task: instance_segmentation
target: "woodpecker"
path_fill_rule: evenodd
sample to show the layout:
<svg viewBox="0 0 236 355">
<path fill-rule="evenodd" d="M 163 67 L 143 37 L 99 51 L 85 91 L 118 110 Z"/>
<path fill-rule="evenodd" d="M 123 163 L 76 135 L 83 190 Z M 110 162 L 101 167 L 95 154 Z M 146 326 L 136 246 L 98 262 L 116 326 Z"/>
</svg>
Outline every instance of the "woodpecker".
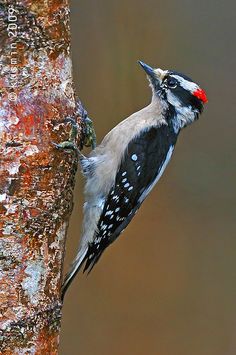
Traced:
<svg viewBox="0 0 236 355">
<path fill-rule="evenodd" d="M 90 272 L 106 248 L 117 239 L 131 221 L 141 205 L 160 178 L 172 156 L 179 133 L 182 129 L 198 119 L 203 110 L 203 106 L 207 101 L 206 93 L 194 82 L 187 76 L 172 70 L 154 69 L 140 60 L 139 63 L 146 73 L 152 90 L 152 97 L 151 102 L 148 106 L 133 114 L 120 123 L 108 133 L 100 144 L 86 157 L 79 152 L 79 157 L 83 173 L 86 179 L 85 190 L 84 216 L 82 230 L 82 236 L 78 252 L 69 272 L 66 276 L 62 288 L 62 299 L 71 282 L 81 267 L 85 263 L 84 271 Z"/>
</svg>

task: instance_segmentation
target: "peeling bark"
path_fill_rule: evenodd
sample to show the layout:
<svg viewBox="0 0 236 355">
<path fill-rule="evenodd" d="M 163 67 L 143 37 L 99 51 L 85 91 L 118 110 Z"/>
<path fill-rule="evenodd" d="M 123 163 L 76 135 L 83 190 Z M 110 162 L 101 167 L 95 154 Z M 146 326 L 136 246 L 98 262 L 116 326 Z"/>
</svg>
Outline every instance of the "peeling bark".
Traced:
<svg viewBox="0 0 236 355">
<path fill-rule="evenodd" d="M 81 126 L 81 119 L 76 110 L 76 103 L 72 80 L 70 50 L 69 8 L 67 0 L 29 0 L 15 1 L 0 1 L 0 178 L 0 342 L 1 354 L 57 354 L 58 350 L 61 310 L 60 293 L 65 242 L 69 217 L 72 210 L 72 197 L 77 160 L 74 154 L 68 154 L 55 148 L 52 143 L 68 139 L 71 124 L 64 121 L 65 117 L 77 115 L 77 123 Z M 81 140 L 82 129 L 78 135 L 78 144 Z"/>
</svg>

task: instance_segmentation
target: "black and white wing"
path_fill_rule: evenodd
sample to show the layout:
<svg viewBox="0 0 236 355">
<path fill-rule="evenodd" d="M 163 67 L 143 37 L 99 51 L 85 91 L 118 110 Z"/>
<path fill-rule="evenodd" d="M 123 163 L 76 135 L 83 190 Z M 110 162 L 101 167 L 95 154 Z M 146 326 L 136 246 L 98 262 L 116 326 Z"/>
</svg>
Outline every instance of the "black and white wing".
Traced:
<svg viewBox="0 0 236 355">
<path fill-rule="evenodd" d="M 170 126 L 164 125 L 160 127 L 152 127 L 145 131 L 142 131 L 140 135 L 131 141 L 128 146 L 116 177 L 115 183 L 108 195 L 101 215 L 98 224 L 96 234 L 93 241 L 90 245 L 84 259 L 86 262 L 84 271 L 88 269 L 90 271 L 98 260 L 106 247 L 116 239 L 129 223 L 148 194 L 161 176 L 170 159 L 176 142 L 177 136 L 173 129 Z"/>
</svg>

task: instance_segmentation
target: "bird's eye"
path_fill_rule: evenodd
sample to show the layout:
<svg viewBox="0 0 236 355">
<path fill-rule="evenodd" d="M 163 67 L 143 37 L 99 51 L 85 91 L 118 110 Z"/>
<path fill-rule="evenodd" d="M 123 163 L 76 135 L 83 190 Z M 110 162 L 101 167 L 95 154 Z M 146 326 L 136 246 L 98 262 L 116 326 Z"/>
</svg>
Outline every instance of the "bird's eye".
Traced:
<svg viewBox="0 0 236 355">
<path fill-rule="evenodd" d="M 167 86 L 168 87 L 172 89 L 176 88 L 178 83 L 176 79 L 171 77 L 169 77 L 165 79 L 165 83 Z"/>
</svg>

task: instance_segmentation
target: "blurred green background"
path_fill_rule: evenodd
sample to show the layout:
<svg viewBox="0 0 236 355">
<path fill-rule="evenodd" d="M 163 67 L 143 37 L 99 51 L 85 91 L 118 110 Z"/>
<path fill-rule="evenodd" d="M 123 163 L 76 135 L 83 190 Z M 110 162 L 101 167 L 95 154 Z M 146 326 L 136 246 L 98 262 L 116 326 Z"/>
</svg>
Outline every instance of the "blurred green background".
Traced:
<svg viewBox="0 0 236 355">
<path fill-rule="evenodd" d="M 60 355 L 127 355 L 236 355 L 236 244 L 235 211 L 236 192 L 235 139 L 236 124 L 235 95 L 235 38 L 236 28 L 235 19 L 236 3 L 232 0 L 226 2 L 214 0 L 206 1 L 181 0 L 175 1 L 145 0 L 71 0 L 71 17 L 74 78 L 78 93 L 94 122 L 99 143 L 109 130 L 121 120 L 150 102 L 150 91 L 144 73 L 137 64 L 138 58 L 155 67 L 175 69 L 189 75 L 207 91 L 209 102 L 199 121 L 181 133 L 174 156 L 163 177 L 125 232 L 105 253 L 89 277 L 82 275 L 75 280 L 66 297 L 63 315 Z M 66 269 L 75 254 L 80 233 L 82 194 L 82 178 L 79 173 L 75 194 L 75 205 L 71 221 L 67 246 Z"/>
</svg>

